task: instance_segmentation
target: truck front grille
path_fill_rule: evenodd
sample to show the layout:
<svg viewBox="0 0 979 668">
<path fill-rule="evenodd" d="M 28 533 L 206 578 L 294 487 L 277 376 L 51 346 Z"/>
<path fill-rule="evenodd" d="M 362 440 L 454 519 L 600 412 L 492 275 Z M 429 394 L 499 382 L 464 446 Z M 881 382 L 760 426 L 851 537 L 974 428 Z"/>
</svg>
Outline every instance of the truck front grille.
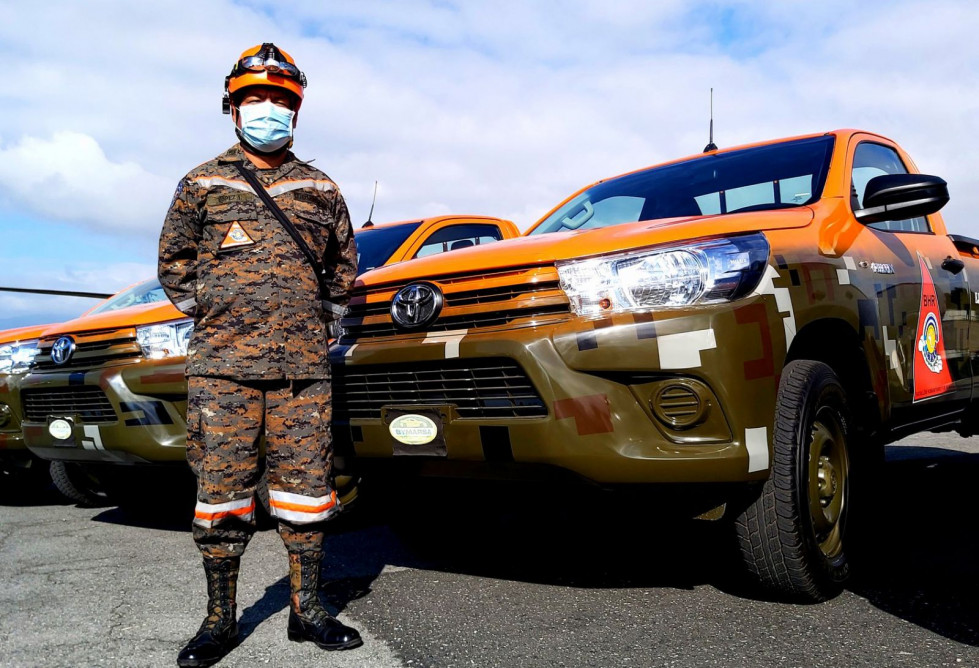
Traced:
<svg viewBox="0 0 979 668">
<path fill-rule="evenodd" d="M 354 295 L 341 322 L 344 332 L 340 342 L 345 344 L 366 338 L 392 337 L 404 334 L 418 335 L 426 332 L 495 327 L 520 324 L 533 325 L 560 321 L 570 317 L 569 301 L 559 285 L 556 269 L 552 266 L 546 266 L 450 277 L 444 277 L 423 281 L 436 285 L 444 295 L 444 305 L 437 319 L 422 331 L 405 332 L 395 326 L 390 314 L 391 301 L 398 290 L 407 285 L 381 286 Z"/>
<path fill-rule="evenodd" d="M 79 417 L 88 423 L 115 422 L 116 416 L 112 406 L 104 392 L 98 387 L 83 387 L 76 387 L 27 390 L 23 391 L 24 415 L 26 422 L 46 422 L 49 416 L 62 417 Z"/>
<path fill-rule="evenodd" d="M 515 361 L 503 358 L 488 358 L 476 360 L 446 360 L 397 364 L 336 366 L 333 373 L 334 407 L 339 421 L 355 418 L 380 418 L 382 406 L 456 405 L 459 418 L 498 418 L 547 416 L 547 408 L 526 374 Z"/>
<path fill-rule="evenodd" d="M 39 352 L 35 360 L 33 369 L 39 371 L 47 371 L 67 369 L 92 368 L 115 362 L 142 358 L 142 352 L 137 342 L 134 329 L 128 328 L 120 330 L 72 333 L 68 335 L 75 341 L 75 350 L 66 363 L 60 365 L 55 363 L 51 356 L 52 346 L 62 335 L 42 339 L 39 344 Z"/>
</svg>

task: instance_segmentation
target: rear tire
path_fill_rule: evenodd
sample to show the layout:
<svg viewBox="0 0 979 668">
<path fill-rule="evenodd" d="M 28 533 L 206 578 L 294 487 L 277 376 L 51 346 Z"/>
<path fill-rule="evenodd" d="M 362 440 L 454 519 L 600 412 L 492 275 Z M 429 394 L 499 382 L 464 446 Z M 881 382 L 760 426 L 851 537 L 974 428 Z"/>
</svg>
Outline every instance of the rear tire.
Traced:
<svg viewBox="0 0 979 668">
<path fill-rule="evenodd" d="M 771 475 L 762 487 L 760 493 L 736 520 L 735 525 L 743 558 L 749 572 L 761 586 L 785 598 L 810 602 L 823 601 L 838 595 L 849 575 L 850 565 L 847 554 L 846 529 L 850 503 L 850 457 L 847 440 L 850 430 L 845 391 L 836 374 L 828 365 L 818 362 L 801 360 L 789 363 L 782 374 L 777 398 Z"/>
<path fill-rule="evenodd" d="M 50 463 L 50 473 L 52 481 L 59 492 L 70 501 L 83 506 L 97 507 L 108 505 L 109 500 L 107 492 L 103 489 L 99 481 L 81 466 L 70 462 L 54 461 Z"/>
</svg>

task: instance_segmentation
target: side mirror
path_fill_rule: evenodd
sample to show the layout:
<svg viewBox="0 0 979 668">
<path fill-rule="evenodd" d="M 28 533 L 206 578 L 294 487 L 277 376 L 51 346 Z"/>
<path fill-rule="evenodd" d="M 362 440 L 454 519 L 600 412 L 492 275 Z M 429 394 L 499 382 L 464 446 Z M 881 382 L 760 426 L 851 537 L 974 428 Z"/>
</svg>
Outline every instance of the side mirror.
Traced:
<svg viewBox="0 0 979 668">
<path fill-rule="evenodd" d="M 864 208 L 854 212 L 855 218 L 863 224 L 894 220 L 905 220 L 931 214 L 940 210 L 949 200 L 947 184 L 941 177 L 921 174 L 888 174 L 872 178 L 867 184 L 863 200 Z"/>
</svg>

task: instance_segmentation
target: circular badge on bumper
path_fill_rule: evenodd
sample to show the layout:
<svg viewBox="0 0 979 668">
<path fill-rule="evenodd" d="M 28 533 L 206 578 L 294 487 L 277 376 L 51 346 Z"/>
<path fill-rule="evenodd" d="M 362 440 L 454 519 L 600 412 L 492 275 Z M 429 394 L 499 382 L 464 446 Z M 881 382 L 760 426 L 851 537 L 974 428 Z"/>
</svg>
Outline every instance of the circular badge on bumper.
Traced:
<svg viewBox="0 0 979 668">
<path fill-rule="evenodd" d="M 55 419 L 50 422 L 48 429 L 50 435 L 57 440 L 66 440 L 71 438 L 73 432 L 72 425 L 69 421 L 62 419 Z"/>
<path fill-rule="evenodd" d="M 435 422 L 426 416 L 414 414 L 405 414 L 394 419 L 389 426 L 389 431 L 393 438 L 399 442 L 408 445 L 422 445 L 432 442 L 438 434 L 438 428 Z"/>
</svg>

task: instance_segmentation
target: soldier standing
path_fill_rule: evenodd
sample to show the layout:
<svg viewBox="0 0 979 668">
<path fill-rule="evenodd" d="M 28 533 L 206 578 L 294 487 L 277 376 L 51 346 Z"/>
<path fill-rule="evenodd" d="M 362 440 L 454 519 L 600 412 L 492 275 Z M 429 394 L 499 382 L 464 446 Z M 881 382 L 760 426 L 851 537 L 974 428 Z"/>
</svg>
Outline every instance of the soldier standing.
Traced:
<svg viewBox="0 0 979 668">
<path fill-rule="evenodd" d="M 235 594 L 240 558 L 254 531 L 255 490 L 260 480 L 259 441 L 264 432 L 270 505 L 289 556 L 290 589 L 289 640 L 314 642 L 323 649 L 349 649 L 363 644 L 357 631 L 342 624 L 326 611 L 317 595 L 325 522 L 340 509 L 331 478 L 331 387 L 327 352 L 328 324 L 346 301 L 356 274 L 356 251 L 347 208 L 333 180 L 289 151 L 306 80 L 290 56 L 269 42 L 244 51 L 225 81 L 224 111 L 231 114 L 240 143 L 188 173 L 179 183 L 160 236 L 159 278 L 173 304 L 196 322 L 188 348 L 187 457 L 199 481 L 192 536 L 202 553 L 208 592 L 208 614 L 198 632 L 178 655 L 179 666 L 208 666 L 222 659 L 238 640 Z"/>
</svg>

